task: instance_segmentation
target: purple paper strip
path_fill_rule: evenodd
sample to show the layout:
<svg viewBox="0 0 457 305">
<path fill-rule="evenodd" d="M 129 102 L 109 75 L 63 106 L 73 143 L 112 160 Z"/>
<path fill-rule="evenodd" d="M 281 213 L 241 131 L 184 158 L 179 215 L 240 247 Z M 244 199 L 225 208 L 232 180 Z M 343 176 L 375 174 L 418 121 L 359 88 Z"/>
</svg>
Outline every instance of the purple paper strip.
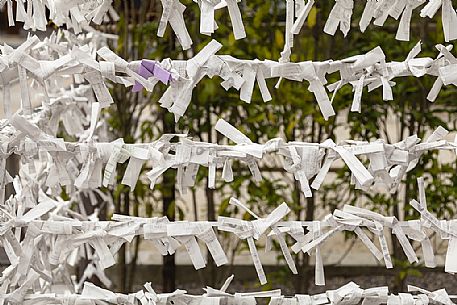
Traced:
<svg viewBox="0 0 457 305">
<path fill-rule="evenodd" d="M 153 73 L 146 68 L 143 64 L 140 64 L 138 71 L 138 74 L 144 78 L 147 79 L 153 75 Z M 143 87 L 139 82 L 135 81 L 135 83 L 132 90 L 133 92 L 137 92 L 141 91 Z"/>
<path fill-rule="evenodd" d="M 172 78 L 170 72 L 164 69 L 157 64 L 154 60 L 143 59 L 138 69 L 137 73 L 142 77 L 146 79 L 150 78 L 152 76 L 156 77 L 159 80 L 166 85 L 170 82 Z M 132 89 L 133 92 L 138 92 L 142 90 L 143 86 L 136 81 Z"/>
<path fill-rule="evenodd" d="M 160 80 L 162 82 L 167 85 L 170 80 L 171 80 L 171 76 L 170 72 L 164 69 L 158 65 L 156 65 L 154 69 L 154 76 Z"/>
<path fill-rule="evenodd" d="M 145 67 L 145 68 L 150 71 L 149 72 L 153 73 L 156 66 L 156 62 L 152 60 L 144 59 L 143 59 L 141 63 L 141 65 Z"/>
</svg>

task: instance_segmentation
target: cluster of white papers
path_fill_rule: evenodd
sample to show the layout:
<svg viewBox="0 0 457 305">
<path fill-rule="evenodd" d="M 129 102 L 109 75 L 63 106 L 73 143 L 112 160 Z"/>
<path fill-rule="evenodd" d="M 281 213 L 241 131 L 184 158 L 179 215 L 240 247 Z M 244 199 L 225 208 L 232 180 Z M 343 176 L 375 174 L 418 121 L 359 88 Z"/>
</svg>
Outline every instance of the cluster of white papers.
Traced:
<svg viewBox="0 0 457 305">
<path fill-rule="evenodd" d="M 15 21 L 23 22 L 25 30 L 46 30 L 47 21 L 45 11 L 46 7 L 50 12 L 49 19 L 59 26 L 65 25 L 68 29 L 72 28 L 77 33 L 91 22 L 99 24 L 106 18 L 110 18 L 115 21 L 120 18 L 112 7 L 112 0 L 70 1 L 72 2 L 31 0 L 26 6 L 23 1 L 16 1 L 16 12 L 13 12 L 13 0 L 2 0 L 0 4 L 0 9 L 6 4 L 10 26 L 14 25 Z M 457 38 L 457 16 L 450 0 L 420 0 L 416 1 L 400 0 L 367 0 L 364 10 L 359 23 L 360 29 L 363 33 L 371 22 L 377 26 L 383 26 L 388 17 L 400 19 L 396 39 L 409 41 L 411 18 L 414 10 L 422 6 L 419 16 L 433 18 L 440 8 L 442 12 L 442 24 L 446 42 Z M 227 7 L 231 21 L 235 40 L 245 38 L 246 34 L 237 0 L 218 0 L 214 1 L 202 0 L 196 0 L 201 11 L 200 20 L 200 34 L 211 35 L 218 27 L 214 16 L 215 10 Z M 162 38 L 169 23 L 184 50 L 189 49 L 193 43 L 186 27 L 183 15 L 185 7 L 179 0 L 161 0 L 163 10 L 159 23 L 158 36 Z M 302 0 L 297 2 L 286 1 L 285 53 L 290 53 L 290 49 L 293 45 L 293 35 L 298 35 L 316 0 Z M 329 15 L 324 28 L 325 33 L 333 35 L 339 27 L 345 36 L 350 31 L 354 0 L 336 0 L 334 6 Z"/>
<path fill-rule="evenodd" d="M 105 19 L 111 19 L 117 22 L 119 18 L 112 6 L 112 0 L 96 0 L 84 1 L 28 0 L 27 5 L 21 0 L 1 0 L 0 9 L 6 5 L 8 14 L 9 25 L 13 26 L 16 21 L 24 23 L 24 29 L 45 31 L 48 21 L 46 17 L 46 9 L 50 10 L 49 19 L 59 26 L 64 26 L 78 33 L 90 23 L 100 24 Z M 396 40 L 409 41 L 412 14 L 420 9 L 419 16 L 425 18 L 433 18 L 441 8 L 442 26 L 446 43 L 457 38 L 457 15 L 451 0 L 367 0 L 359 24 L 361 32 L 365 31 L 372 21 L 375 26 L 383 26 L 386 20 L 391 17 L 399 21 Z M 231 22 L 235 39 L 245 39 L 246 34 L 238 4 L 239 0 L 194 0 L 200 8 L 200 33 L 206 35 L 212 35 L 218 28 L 215 18 L 215 10 L 227 8 Z M 162 12 L 157 35 L 162 38 L 169 24 L 184 50 L 189 49 L 193 43 L 186 26 L 184 18 L 185 5 L 178 0 L 161 0 Z M 315 3 L 315 0 L 304 0 L 296 1 L 286 0 L 286 7 L 285 47 L 281 58 L 288 59 L 293 45 L 293 36 L 299 34 L 304 23 Z M 338 27 L 346 37 L 351 27 L 351 22 L 354 4 L 354 0 L 335 0 L 335 3 L 328 17 L 323 32 L 332 35 L 336 34 Z M 16 11 L 13 13 L 13 1 L 16 2 Z"/>
<path fill-rule="evenodd" d="M 80 294 L 72 293 L 63 294 L 55 293 L 40 294 L 36 293 L 24 293 L 21 304 L 32 305 L 59 304 L 65 305 L 70 304 L 84 305 L 103 304 L 128 304 L 155 305 L 178 304 L 191 304 L 200 305 L 211 304 L 215 305 L 224 304 L 233 305 L 237 304 L 256 305 L 258 299 L 270 298 L 269 305 L 344 305 L 371 304 L 420 305 L 428 304 L 439 305 L 453 305 L 452 299 L 456 297 L 448 294 L 444 288 L 433 292 L 413 286 L 408 285 L 408 293 L 401 293 L 397 294 L 390 293 L 387 286 L 376 287 L 363 289 L 352 281 L 337 289 L 314 295 L 296 294 L 292 296 L 283 295 L 279 289 L 264 291 L 228 293 L 227 289 L 233 278 L 233 274 L 219 290 L 211 287 L 202 288 L 206 293 L 199 295 L 190 295 L 184 290 L 178 289 L 170 293 L 157 293 L 149 282 L 144 285 L 144 289 L 129 294 L 115 293 L 97 286 L 89 282 L 84 283 L 84 288 Z M 0 302 L 5 301 L 17 301 L 16 295 L 0 295 Z"/>
<path fill-rule="evenodd" d="M 457 220 L 439 220 L 428 211 L 423 180 L 418 179 L 419 193 L 418 200 L 411 200 L 410 205 L 420 213 L 421 219 L 401 221 L 394 217 L 388 217 L 362 208 L 346 205 L 319 221 L 289 221 L 285 218 L 291 211 L 285 202 L 263 217 L 257 215 L 243 203 L 235 198 L 230 198 L 230 203 L 251 214 L 255 219 L 251 221 L 236 218 L 219 216 L 217 221 L 185 221 L 171 222 L 165 217 L 145 218 L 114 214 L 111 221 L 99 221 L 96 214 L 87 215 L 81 201 L 83 195 L 96 205 L 96 194 L 106 202 L 110 200 L 100 191 L 82 191 L 73 193 L 68 201 L 56 195 L 45 194 L 40 188 L 48 181 L 37 172 L 32 176 L 21 170 L 21 175 L 12 180 L 16 192 L 0 208 L 0 239 L 10 263 L 0 278 L 0 292 L 14 294 L 18 298 L 30 288 L 39 284 L 43 290 L 57 278 L 78 291 L 87 279 L 95 275 L 108 287 L 111 283 L 104 273 L 104 269 L 114 265 L 116 253 L 124 243 L 130 243 L 136 235 L 151 242 L 161 255 L 174 254 L 178 248 L 185 249 L 196 269 L 205 268 L 206 258 L 201 246 L 205 247 L 217 266 L 228 264 L 228 258 L 218 239 L 217 232 L 228 232 L 235 237 L 246 242 L 261 284 L 266 284 L 267 280 L 256 244 L 259 239 L 266 239 L 266 251 L 270 251 L 273 239 L 278 241 L 286 263 L 294 274 L 298 273 L 292 254 L 301 252 L 315 256 L 315 285 L 325 285 L 324 269 L 321 246 L 335 234 L 342 231 L 352 231 L 369 250 L 377 260 L 382 261 L 388 269 L 393 267 L 386 234 L 391 234 L 390 238 L 397 238 L 410 263 L 417 263 L 419 259 L 410 241 L 420 242 L 424 265 L 431 268 L 437 266 L 430 236 L 434 232 L 438 239 L 449 240 L 445 264 L 445 272 L 457 273 Z M 78 284 L 72 281 L 69 268 L 76 265 L 85 256 L 90 257 L 90 262 Z M 78 203 L 80 214 L 70 208 L 73 202 Z M 294 241 L 290 247 L 287 242 L 288 236 Z"/>
<path fill-rule="evenodd" d="M 95 102 L 90 104 L 98 109 L 95 113 L 96 117 L 100 109 L 108 106 L 114 102 L 107 86 L 107 80 L 129 87 L 137 82 L 151 92 L 158 80 L 155 78 L 148 80 L 140 76 L 137 72 L 132 70 L 130 64 L 112 52 L 106 45 L 106 40 L 116 38 L 116 36 L 93 31 L 88 34 L 75 35 L 67 31 L 60 31 L 41 41 L 37 36 L 32 36 L 15 49 L 5 44 L 0 47 L 0 89 L 3 94 L 2 103 L 6 119 L 11 117 L 13 104 L 11 91 L 13 86 L 19 82 L 21 93 L 21 109 L 23 114 L 28 115 L 32 113 L 32 91 L 39 94 L 41 104 L 45 108 L 52 102 L 52 98 L 65 98 L 65 94 L 55 89 L 77 87 L 81 85 L 89 85 L 95 96 Z"/>
<path fill-rule="evenodd" d="M 255 143 L 234 127 L 220 118 L 214 128 L 236 144 L 227 145 L 195 141 L 183 134 L 167 134 L 150 143 L 125 144 L 121 138 L 111 142 L 102 142 L 86 141 L 78 143 L 67 142 L 43 131 L 37 125 L 18 114 L 14 114 L 0 132 L 3 136 L 3 141 L 5 157 L 12 153 L 20 154 L 40 161 L 42 177 L 46 177 L 45 186 L 49 187 L 64 186 L 81 190 L 97 188 L 115 184 L 117 164 L 129 162 L 121 182 L 133 190 L 138 180 L 143 166 L 147 165 L 152 168 L 146 174 L 152 189 L 164 172 L 172 168 L 177 169 L 176 185 L 181 194 L 185 194 L 188 188 L 194 186 L 197 173 L 200 166 L 208 167 L 208 188 L 216 188 L 217 168 L 222 169 L 221 175 L 224 182 L 231 182 L 234 178 L 232 167 L 234 162 L 246 164 L 255 181 L 262 180 L 260 165 L 265 157 L 274 155 L 283 161 L 283 167 L 286 172 L 291 173 L 301 186 L 301 190 L 306 197 L 312 197 L 312 189 L 318 190 L 334 162 L 341 159 L 350 170 L 353 183 L 357 189 L 369 190 L 382 188 L 391 192 L 395 192 L 405 174 L 416 166 L 421 156 L 426 152 L 432 150 L 456 150 L 457 143 L 444 140 L 449 132 L 440 126 L 424 142 L 414 134 L 400 142 L 391 144 L 381 140 L 369 142 L 350 140 L 335 144 L 330 138 L 322 143 L 286 142 L 279 138 L 270 139 L 264 144 Z M 35 165 L 29 162 L 23 165 L 33 172 Z M 361 161 L 368 161 L 368 166 L 364 165 Z M 55 119 L 54 124 L 60 122 Z"/>
<path fill-rule="evenodd" d="M 44 1 L 40 0 L 30 0 L 26 1 L 20 0 L 0 0 L 0 11 L 6 4 L 7 10 L 9 26 L 14 26 L 16 22 L 22 22 L 25 30 L 34 31 L 45 31 L 48 24 L 48 20 L 60 27 L 64 26 L 68 29 L 72 29 L 76 33 L 82 32 L 92 22 L 95 24 L 100 24 L 105 20 L 111 20 L 115 21 L 119 20 L 119 16 L 112 6 L 112 0 L 91 0 L 87 1 L 81 0 L 70 1 L 48 0 Z M 14 6 L 16 9 L 14 12 Z"/>
<path fill-rule="evenodd" d="M 409 41 L 410 35 L 411 20 L 414 10 L 421 8 L 419 15 L 423 18 L 433 18 L 441 7 L 442 17 L 442 25 L 446 42 L 457 39 L 457 15 L 451 0 L 416 0 L 412 1 L 406 0 L 367 0 L 363 13 L 359 22 L 361 32 L 365 31 L 371 22 L 376 26 L 383 26 L 386 20 L 391 17 L 399 21 L 396 37 L 397 40 L 405 41 Z M 324 30 L 327 34 L 334 35 L 339 26 L 345 37 L 351 28 L 351 18 L 354 4 L 354 0 L 335 0 L 335 4 L 325 25 Z"/>
<path fill-rule="evenodd" d="M 359 22 L 360 31 L 364 33 L 370 23 L 382 27 L 389 17 L 399 20 L 398 28 L 395 38 L 401 41 L 409 41 L 410 37 L 411 19 L 415 12 L 423 18 L 433 18 L 441 7 L 441 17 L 444 36 L 446 42 L 457 39 L 457 14 L 450 0 L 366 0 L 366 4 Z M 200 12 L 200 34 L 211 35 L 218 27 L 214 16 L 215 10 L 227 7 L 233 29 L 234 39 L 241 39 L 246 37 L 245 31 L 240 10 L 237 4 L 238 0 L 193 0 L 199 4 Z M 280 57 L 284 61 L 288 61 L 293 45 L 294 35 L 298 35 L 316 1 L 317 0 L 300 0 L 296 1 L 286 0 L 285 45 Z M 159 25 L 158 36 L 163 38 L 168 22 L 184 50 L 190 49 L 192 40 L 187 30 L 183 14 L 186 7 L 178 0 L 161 0 L 163 10 Z M 351 22 L 355 0 L 335 0 L 335 3 L 328 17 L 323 30 L 327 34 L 334 35 L 339 27 L 345 37 L 351 28 Z"/>
<path fill-rule="evenodd" d="M 392 88 L 395 84 L 394 78 L 408 76 L 421 77 L 429 75 L 437 78 L 427 97 L 428 101 L 435 101 L 443 85 L 457 85 L 456 58 L 450 53 L 452 46 L 437 45 L 438 54 L 436 58 L 422 57 L 417 57 L 422 49 L 419 41 L 402 62 L 387 62 L 384 52 L 379 46 L 365 54 L 353 56 L 340 60 L 330 60 L 319 62 L 308 61 L 293 63 L 283 59 L 276 61 L 255 59 L 251 60 L 238 59 L 228 55 L 215 55 L 223 46 L 214 39 L 191 59 L 186 61 L 180 60 L 170 60 L 170 65 L 177 74 L 164 94 L 159 101 L 160 105 L 175 114 L 176 121 L 183 115 L 191 101 L 193 88 L 206 76 L 211 78 L 218 75 L 222 80 L 221 85 L 226 91 L 232 88 L 239 91 L 241 100 L 247 103 L 251 103 L 255 83 L 257 82 L 263 101 L 268 103 L 272 98 L 266 80 L 274 78 L 280 79 L 275 87 L 280 86 L 280 81 L 284 79 L 301 82 L 305 81 L 309 83 L 308 90 L 313 93 L 323 116 L 326 120 L 335 114 L 332 104 L 338 90 L 347 83 L 353 87 L 354 95 L 351 111 L 362 112 L 362 90 L 367 87 L 369 92 L 382 86 L 382 100 L 393 100 Z M 329 85 L 325 76 L 339 72 L 340 80 Z M 139 62 L 131 63 L 139 67 Z M 331 92 L 333 97 L 328 98 Z"/>
<path fill-rule="evenodd" d="M 127 62 L 105 46 L 98 48 L 88 44 L 63 41 L 60 36 L 41 41 L 34 35 L 16 49 L 7 46 L 1 47 L 0 62 L 0 88 L 3 92 L 2 104 L 8 118 L 11 114 L 10 85 L 19 81 L 21 88 L 21 104 L 23 112 L 28 115 L 31 111 L 30 81 L 35 87 L 42 88 L 45 101 L 49 89 L 65 79 L 75 79 L 77 83 L 88 82 L 93 89 L 100 109 L 109 106 L 113 101 L 107 87 L 107 80 L 129 87 L 137 83 L 139 90 L 143 87 L 148 91 L 152 91 L 162 76 L 166 77 L 167 89 L 159 100 L 159 104 L 174 114 L 176 121 L 183 116 L 191 101 L 193 89 L 205 76 L 210 78 L 217 76 L 222 79 L 221 86 L 227 90 L 233 88 L 239 91 L 240 99 L 247 103 L 251 102 L 255 84 L 257 81 L 263 101 L 268 101 L 272 99 L 266 80 L 272 78 L 285 79 L 309 83 L 308 90 L 313 93 L 325 120 L 336 114 L 331 103 L 340 88 L 349 83 L 353 88 L 354 94 L 351 111 L 362 112 L 362 93 L 365 86 L 370 91 L 382 86 L 383 100 L 393 100 L 392 88 L 395 84 L 394 78 L 408 76 L 421 77 L 428 74 L 437 78 L 427 97 L 431 102 L 436 99 L 443 85 L 457 85 L 457 60 L 450 52 L 452 46 L 436 45 L 439 53 L 435 59 L 426 57 L 416 58 L 421 49 L 419 43 L 412 49 L 404 61 L 398 62 L 387 62 L 382 49 L 377 47 L 363 55 L 359 55 L 340 60 L 329 60 L 321 62 L 310 61 L 294 63 L 281 61 L 240 60 L 228 55 L 215 55 L 223 46 L 214 39 L 190 60 L 175 60 L 167 59 L 153 64 L 163 73 L 159 77 L 154 75 L 144 78 L 142 61 Z M 326 76 L 336 72 L 340 73 L 340 80 L 331 84 L 327 84 Z M 334 94 L 330 99 L 329 93 Z"/>
</svg>

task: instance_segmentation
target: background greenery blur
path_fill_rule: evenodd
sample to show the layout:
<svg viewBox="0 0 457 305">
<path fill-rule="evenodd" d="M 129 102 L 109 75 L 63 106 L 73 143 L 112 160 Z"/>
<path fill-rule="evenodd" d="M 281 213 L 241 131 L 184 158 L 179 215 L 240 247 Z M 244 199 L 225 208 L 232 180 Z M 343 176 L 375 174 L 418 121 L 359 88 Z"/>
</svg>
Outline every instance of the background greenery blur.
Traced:
<svg viewBox="0 0 457 305">
<path fill-rule="evenodd" d="M 362 114 L 349 112 L 353 94 L 351 86 L 344 86 L 336 95 L 333 105 L 338 115 L 325 122 L 312 95 L 307 89 L 308 84 L 284 80 L 278 90 L 273 88 L 276 80 L 266 81 L 274 100 L 264 104 L 256 87 L 250 105 L 240 101 L 238 91 L 231 89 L 226 92 L 220 85 L 221 80 L 216 77 L 212 79 L 204 78 L 193 91 L 192 101 L 183 118 L 175 125 L 172 115 L 158 106 L 158 100 L 166 88 L 159 84 L 153 93 L 134 93 L 120 85 L 111 88 L 115 104 L 107 110 L 107 116 L 114 138 L 123 137 L 127 143 L 152 141 L 164 133 L 185 132 L 199 140 L 218 143 L 223 139 L 213 131 L 216 118 L 222 117 L 245 133 L 252 140 L 261 143 L 272 137 L 283 137 L 287 141 L 321 142 L 328 138 L 340 141 L 336 136 L 336 129 L 345 125 L 351 138 L 367 140 L 380 137 L 392 142 L 415 133 L 420 137 L 440 125 L 452 131 L 456 129 L 456 90 L 454 86 L 443 89 L 435 103 L 427 102 L 426 96 L 434 81 L 433 77 L 406 77 L 395 79 L 397 83 L 393 89 L 394 101 L 382 101 L 382 88 L 367 94 L 365 88 L 362 100 Z M 147 182 L 139 182 L 133 193 L 120 183 L 116 188 L 107 190 L 113 194 L 116 213 L 146 216 L 161 214 L 180 219 L 216 220 L 217 215 L 231 216 L 238 213 L 237 208 L 227 204 L 231 195 L 244 196 L 252 209 L 262 215 L 284 201 L 294 210 L 292 218 L 299 220 L 314 220 L 318 209 L 326 208 L 331 211 L 339 206 L 356 202 L 363 194 L 349 186 L 350 173 L 346 168 L 334 169 L 335 180 L 327 179 L 324 187 L 311 198 L 304 198 L 297 183 L 290 183 L 274 174 L 283 169 L 273 162 L 262 164 L 263 181 L 254 182 L 245 165 L 234 164 L 235 180 L 227 185 L 218 178 L 216 190 L 207 189 L 207 171 L 201 167 L 190 205 L 197 206 L 197 189 L 203 190 L 207 214 L 186 215 L 176 202 L 179 195 L 175 189 L 175 170 L 168 170 L 153 192 Z M 115 24 L 104 26 L 104 30 L 120 35 L 113 47 L 117 53 L 128 61 L 143 59 L 189 59 L 212 39 L 218 40 L 224 46 L 218 54 L 229 54 L 242 59 L 278 59 L 283 48 L 285 24 L 285 1 L 252 0 L 239 2 L 248 38 L 236 41 L 233 36 L 227 8 L 216 11 L 216 20 L 219 28 L 212 37 L 199 34 L 200 11 L 197 4 L 189 0 L 182 1 L 187 7 L 184 16 L 188 30 L 194 42 L 191 50 L 183 52 L 169 25 L 163 38 L 156 35 L 162 8 L 159 0 L 129 1 L 115 0 L 115 6 L 122 19 Z M 366 52 L 381 45 L 388 61 L 402 61 L 417 42 L 422 40 L 422 56 L 436 57 L 438 53 L 434 46 L 444 41 L 439 12 L 433 20 L 420 18 L 418 9 L 413 12 L 410 42 L 401 42 L 394 39 L 399 22 L 390 18 L 382 28 L 371 25 L 364 34 L 357 27 L 365 2 L 356 1 L 351 30 L 345 39 L 339 31 L 334 37 L 323 33 L 323 26 L 335 1 L 320 1 L 316 3 L 299 35 L 295 36 L 291 61 L 339 59 Z M 418 176 L 426 176 L 428 208 L 439 217 L 453 217 L 455 210 L 456 182 L 455 163 L 441 164 L 436 161 L 437 153 L 431 152 L 423 156 L 416 169 L 408 173 L 400 192 L 393 194 L 365 194 L 365 204 L 372 209 L 391 215 L 405 215 L 405 219 L 419 217 L 407 204 L 417 193 L 416 180 Z M 276 272 L 275 284 L 290 285 L 297 292 L 307 292 L 313 283 L 314 268 L 310 264 L 309 258 L 302 253 L 295 258 L 300 275 L 293 276 L 285 265 Z M 130 291 L 135 280 L 140 239 L 135 239 L 133 247 L 121 249 L 118 257 L 120 274 L 116 289 L 120 291 Z M 400 246 L 394 241 L 391 248 L 395 259 L 395 274 L 394 289 L 402 289 L 404 279 L 409 275 L 420 275 L 420 266 L 412 266 L 406 262 Z M 162 273 L 164 291 L 175 289 L 175 264 L 173 255 L 164 258 Z M 203 285 L 219 286 L 230 272 L 219 272 L 209 258 L 209 276 L 199 279 Z M 225 245 L 234 254 L 246 247 L 243 243 Z M 329 76 L 329 83 L 337 81 L 339 74 Z M 397 121 L 393 126 L 388 124 L 393 115 Z M 119 183 L 124 172 L 120 169 L 118 179 Z"/>
</svg>

